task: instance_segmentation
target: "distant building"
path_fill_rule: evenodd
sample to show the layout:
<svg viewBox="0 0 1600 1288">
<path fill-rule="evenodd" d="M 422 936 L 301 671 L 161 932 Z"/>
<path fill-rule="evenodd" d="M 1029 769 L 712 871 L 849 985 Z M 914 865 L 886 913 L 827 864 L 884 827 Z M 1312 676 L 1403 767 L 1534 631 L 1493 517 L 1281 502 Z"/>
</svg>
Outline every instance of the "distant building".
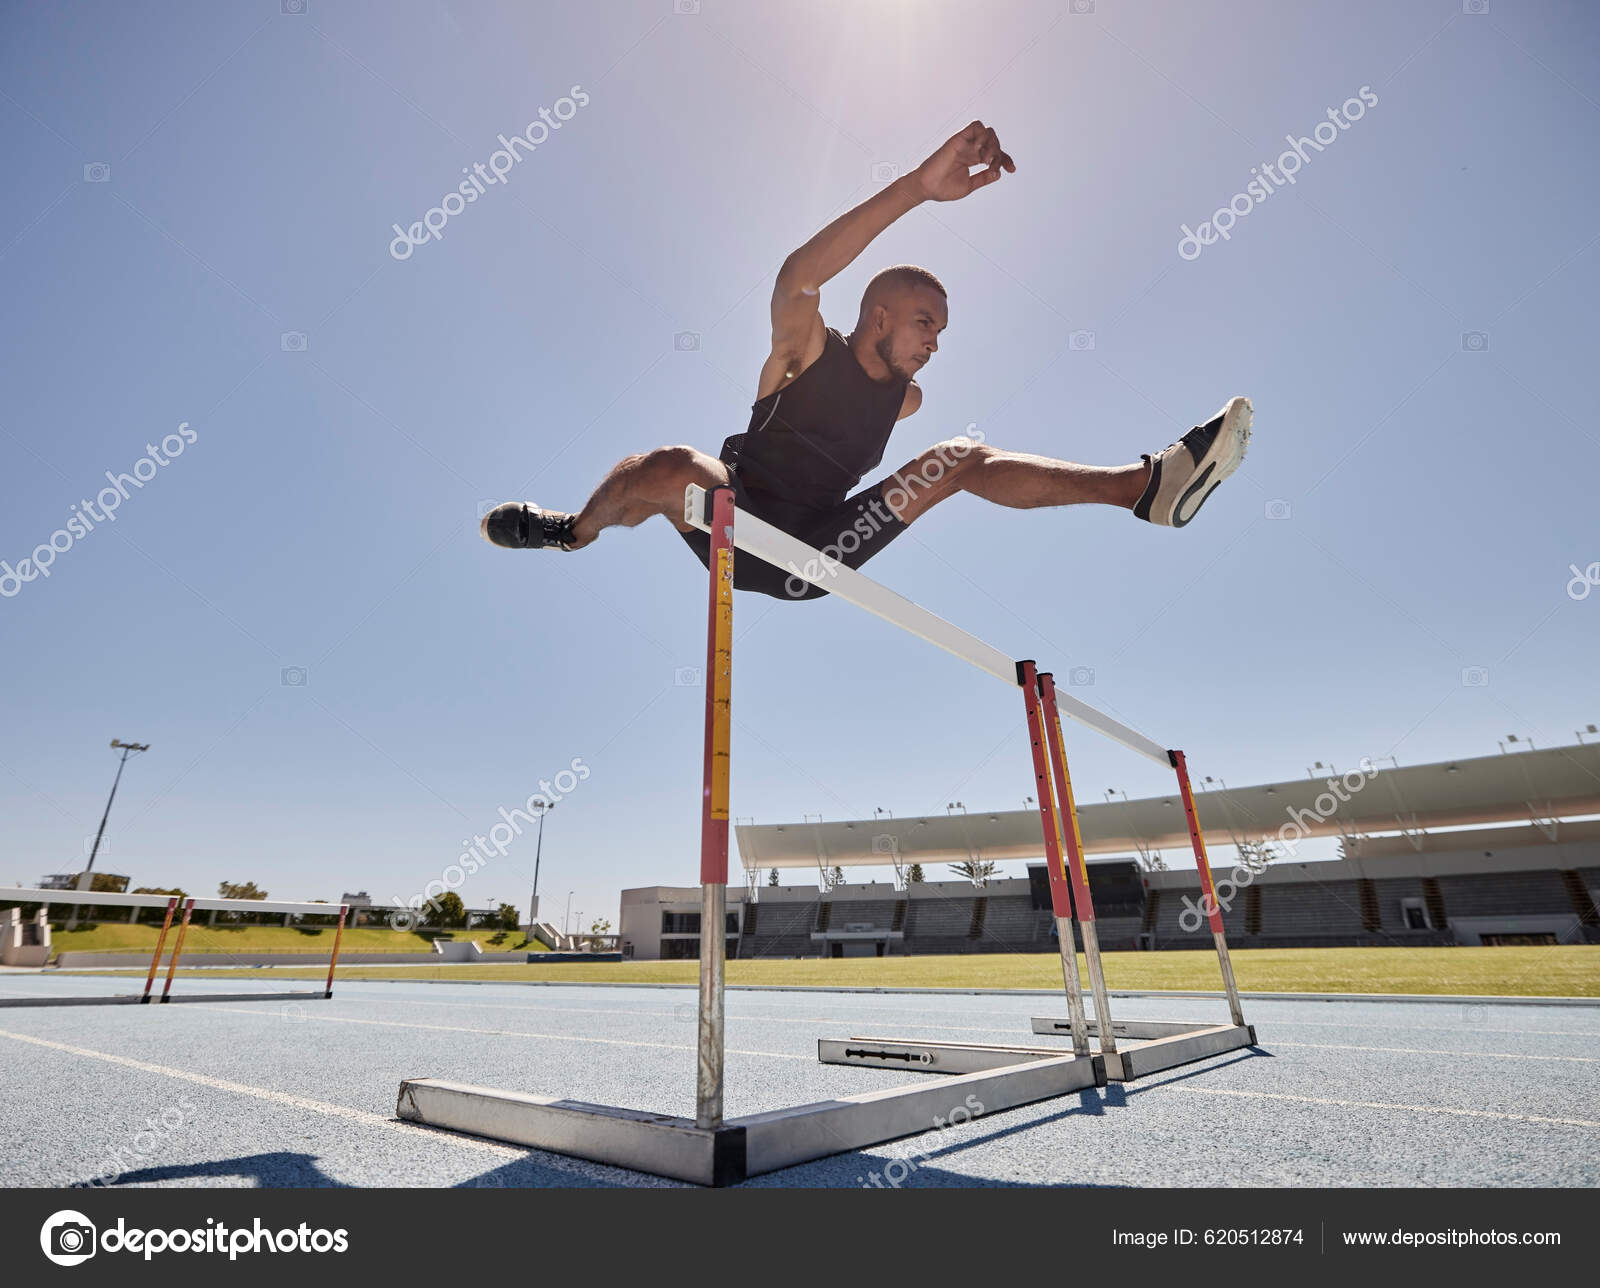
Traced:
<svg viewBox="0 0 1600 1288">
<path fill-rule="evenodd" d="M 94 885 L 102 892 L 123 893 L 127 891 L 131 878 L 125 875 L 102 872 L 93 873 Z M 41 877 L 37 888 L 63 891 L 75 889 L 80 873 L 52 874 Z"/>
<path fill-rule="evenodd" d="M 367 891 L 347 892 L 341 896 L 341 902 L 353 909 L 358 908 L 367 908 L 372 906 L 372 900 Z"/>
</svg>

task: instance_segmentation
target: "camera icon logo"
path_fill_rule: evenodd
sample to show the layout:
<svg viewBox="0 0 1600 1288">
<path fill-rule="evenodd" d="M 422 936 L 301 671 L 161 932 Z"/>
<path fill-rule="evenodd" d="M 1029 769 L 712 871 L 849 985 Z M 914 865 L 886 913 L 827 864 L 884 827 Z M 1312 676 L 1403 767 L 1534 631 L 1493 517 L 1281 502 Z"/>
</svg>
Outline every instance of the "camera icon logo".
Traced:
<svg viewBox="0 0 1600 1288">
<path fill-rule="evenodd" d="M 1489 685 L 1489 672 L 1487 668 L 1479 666 L 1464 667 L 1461 674 L 1463 687 L 1485 687 Z"/>
<path fill-rule="evenodd" d="M 1479 331 L 1470 331 L 1462 333 L 1461 340 L 1461 346 L 1464 351 L 1471 352 L 1483 352 L 1489 350 L 1489 333 Z"/>
<path fill-rule="evenodd" d="M 1462 12 L 1467 15 L 1483 15 L 1489 13 L 1489 0 L 1463 0 Z"/>
<path fill-rule="evenodd" d="M 83 170 L 83 181 L 89 183 L 102 183 L 109 182 L 111 175 L 110 165 L 104 162 L 92 162 L 84 165 Z"/>
<path fill-rule="evenodd" d="M 674 349 L 679 352 L 697 352 L 700 348 L 700 333 L 686 331 L 676 333 L 674 339 Z"/>
<path fill-rule="evenodd" d="M 307 668 L 296 666 L 282 668 L 280 675 L 280 682 L 283 687 L 306 687 L 308 680 L 308 673 Z"/>
<path fill-rule="evenodd" d="M 877 184 L 888 184 L 894 182 L 899 176 L 899 168 L 897 164 L 890 162 L 875 162 L 871 168 L 871 177 L 873 182 Z"/>
<path fill-rule="evenodd" d="M 1287 500 L 1279 499 L 1266 501 L 1264 509 L 1265 518 L 1269 520 L 1289 520 L 1292 515 L 1292 506 Z"/>
<path fill-rule="evenodd" d="M 691 16 L 698 15 L 701 11 L 701 0 L 674 0 L 674 14 L 680 16 Z"/>
<path fill-rule="evenodd" d="M 1073 686 L 1091 686 L 1095 684 L 1096 673 L 1093 667 L 1079 666 L 1071 669 L 1068 676 L 1069 684 Z"/>
<path fill-rule="evenodd" d="M 280 349 L 285 352 L 305 352 L 308 346 L 306 334 L 298 331 L 291 331 L 280 334 Z"/>
<path fill-rule="evenodd" d="M 41 1230 L 41 1248 L 46 1258 L 55 1264 L 65 1266 L 77 1265 L 93 1257 L 97 1250 L 97 1232 L 95 1227 L 83 1213 L 71 1210 L 61 1210 L 47 1218 Z"/>
<path fill-rule="evenodd" d="M 1073 351 L 1090 351 L 1095 349 L 1095 332 L 1087 330 L 1077 330 L 1070 333 L 1069 340 L 1069 348 Z"/>
<path fill-rule="evenodd" d="M 308 10 L 308 0 L 281 0 L 281 14 L 291 16 L 297 16 L 306 14 Z"/>
<path fill-rule="evenodd" d="M 1095 13 L 1095 0 L 1071 0 L 1070 12 L 1075 15 L 1089 15 Z"/>
<path fill-rule="evenodd" d="M 674 684 L 681 687 L 698 687 L 702 682 L 702 668 L 691 666 L 680 666 L 674 670 Z"/>
</svg>

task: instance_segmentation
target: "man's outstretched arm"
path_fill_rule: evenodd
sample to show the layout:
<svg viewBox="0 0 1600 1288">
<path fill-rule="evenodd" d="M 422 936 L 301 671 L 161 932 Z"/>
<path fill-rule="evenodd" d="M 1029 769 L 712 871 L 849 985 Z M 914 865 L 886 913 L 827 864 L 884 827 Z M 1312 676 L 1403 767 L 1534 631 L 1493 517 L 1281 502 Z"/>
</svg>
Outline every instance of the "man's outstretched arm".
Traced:
<svg viewBox="0 0 1600 1288">
<path fill-rule="evenodd" d="M 771 305 L 773 332 L 772 355 L 762 373 L 760 397 L 781 385 L 816 358 L 823 346 L 818 294 L 822 285 L 847 267 L 889 225 L 925 200 L 953 201 L 999 179 L 1003 171 L 1016 171 L 1012 158 L 1001 149 L 995 131 L 976 120 L 948 140 L 920 166 L 829 224 L 787 258 L 777 278 Z M 978 164 L 987 167 L 975 173 L 968 172 Z"/>
</svg>

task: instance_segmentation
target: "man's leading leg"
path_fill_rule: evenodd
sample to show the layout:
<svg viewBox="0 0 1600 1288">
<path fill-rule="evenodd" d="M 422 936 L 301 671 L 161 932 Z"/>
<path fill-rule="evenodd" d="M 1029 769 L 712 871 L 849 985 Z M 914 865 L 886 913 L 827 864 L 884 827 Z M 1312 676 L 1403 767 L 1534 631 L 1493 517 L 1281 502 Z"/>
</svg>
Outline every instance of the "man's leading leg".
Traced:
<svg viewBox="0 0 1600 1288">
<path fill-rule="evenodd" d="M 884 502 L 899 522 L 909 524 L 934 505 L 957 492 L 967 492 L 1011 509 L 1091 503 L 1106 504 L 1132 510 L 1136 516 L 1161 525 L 1181 527 L 1191 520 L 1211 491 L 1235 470 L 1246 452 L 1252 411 L 1247 398 L 1232 399 L 1211 421 L 1194 429 L 1160 453 L 1133 464 L 1110 467 L 1091 466 L 1024 453 L 1006 451 L 961 438 L 940 444 L 918 456 L 881 484 Z"/>
</svg>

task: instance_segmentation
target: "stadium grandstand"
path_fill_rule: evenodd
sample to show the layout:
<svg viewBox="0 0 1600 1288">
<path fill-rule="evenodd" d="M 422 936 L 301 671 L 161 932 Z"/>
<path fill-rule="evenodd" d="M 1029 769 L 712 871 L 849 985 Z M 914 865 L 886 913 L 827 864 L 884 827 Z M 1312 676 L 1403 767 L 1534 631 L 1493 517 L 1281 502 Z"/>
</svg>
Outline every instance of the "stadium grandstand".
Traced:
<svg viewBox="0 0 1600 1288">
<path fill-rule="evenodd" d="M 1341 775 L 1210 790 L 1196 800 L 1202 826 L 1219 850 L 1231 843 L 1239 857 L 1231 873 L 1217 855 L 1218 898 L 1230 944 L 1240 947 L 1600 944 L 1600 744 L 1579 744 L 1417 766 L 1360 768 Z M 748 884 L 742 899 L 729 892 L 728 956 L 750 959 L 1051 951 L 1054 945 L 1039 814 L 1031 809 L 912 818 L 741 825 L 735 830 Z M 1078 814 L 1105 949 L 1211 948 L 1197 872 L 1167 867 L 1161 851 L 1189 842 L 1178 797 L 1084 804 Z M 623 955 L 638 960 L 690 958 L 699 954 L 699 888 L 650 887 L 623 891 L 619 921 Z M 914 865 L 997 864 L 1029 859 L 1026 877 L 924 881 L 909 880 Z M 1316 862 L 1295 857 L 1300 841 L 1336 837 L 1340 856 Z M 763 885 L 770 872 L 817 871 L 816 883 Z M 832 874 L 876 868 L 867 882 L 839 882 Z"/>
</svg>

